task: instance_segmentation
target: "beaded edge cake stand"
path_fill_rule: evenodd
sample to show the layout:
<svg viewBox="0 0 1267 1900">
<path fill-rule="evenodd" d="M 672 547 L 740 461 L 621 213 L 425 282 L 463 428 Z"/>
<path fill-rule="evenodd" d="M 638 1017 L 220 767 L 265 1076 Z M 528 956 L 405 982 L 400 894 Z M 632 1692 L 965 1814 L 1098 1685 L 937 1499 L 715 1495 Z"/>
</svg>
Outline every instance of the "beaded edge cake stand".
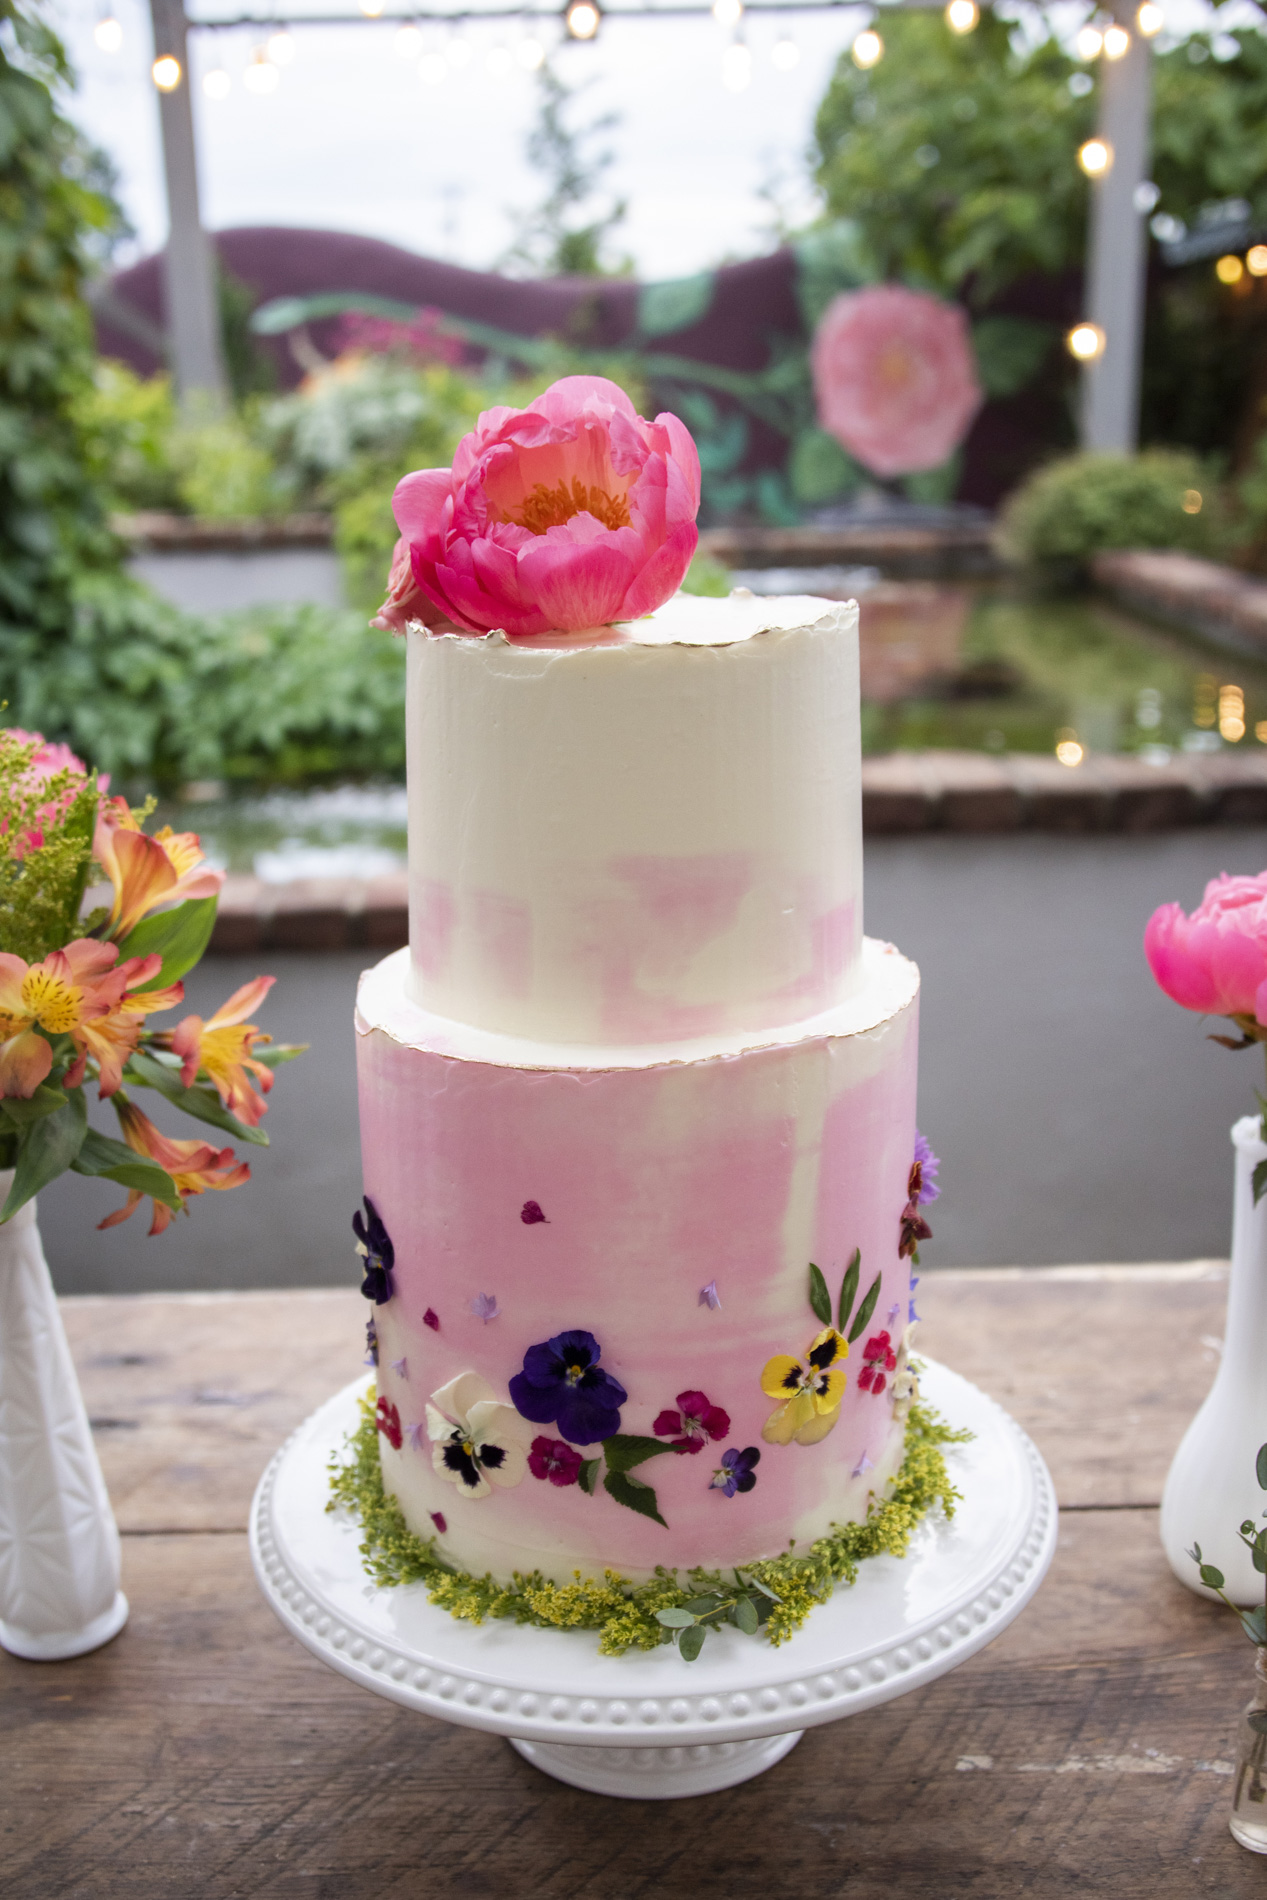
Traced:
<svg viewBox="0 0 1267 1900">
<path fill-rule="evenodd" d="M 380 1588 L 368 1579 L 358 1552 L 360 1528 L 346 1511 L 327 1512 L 329 1463 L 355 1427 L 366 1378 L 349 1385 L 315 1412 L 276 1454 L 255 1491 L 249 1539 L 259 1587 L 286 1628 L 321 1660 L 366 1689 L 445 1721 L 501 1734 L 535 1767 L 582 1790 L 634 1798 L 673 1798 L 715 1791 L 751 1778 L 787 1755 L 807 1727 L 835 1721 L 911 1691 L 955 1667 L 995 1638 L 1033 1597 L 1051 1560 L 1058 1530 L 1053 1482 L 1039 1453 L 1014 1420 L 975 1386 L 942 1366 L 924 1361 L 923 1396 L 951 1423 L 974 1433 L 971 1443 L 946 1448 L 953 1479 L 963 1495 L 952 1520 L 935 1513 L 917 1529 L 906 1558 L 871 1558 L 851 1588 L 840 1588 L 789 1641 L 777 1648 L 729 1628 L 711 1634 L 698 1661 L 686 1664 L 673 1647 L 609 1658 L 599 1654 L 595 1633 L 459 1622 L 428 1602 L 423 1585 Z"/>
</svg>

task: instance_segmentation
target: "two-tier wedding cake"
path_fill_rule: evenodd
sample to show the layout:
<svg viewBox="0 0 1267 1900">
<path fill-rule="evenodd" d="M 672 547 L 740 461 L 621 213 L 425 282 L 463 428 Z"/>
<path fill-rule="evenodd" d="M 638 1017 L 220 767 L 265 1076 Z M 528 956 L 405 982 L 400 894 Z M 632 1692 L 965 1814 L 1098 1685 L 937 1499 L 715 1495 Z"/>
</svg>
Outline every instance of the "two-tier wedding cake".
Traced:
<svg viewBox="0 0 1267 1900">
<path fill-rule="evenodd" d="M 456 626 L 429 559 L 415 552 L 411 574 L 428 585 L 407 614 L 410 945 L 362 977 L 356 1017 L 366 1207 L 358 1222 L 377 1367 L 376 1413 L 383 1480 L 410 1529 L 456 1570 L 505 1580 L 530 1571 L 555 1580 L 731 1567 L 806 1549 L 832 1526 L 860 1522 L 899 1468 L 914 1378 L 906 1366 L 913 1248 L 921 1233 L 915 1118 L 918 971 L 893 946 L 863 937 L 857 608 L 814 599 L 686 598 L 567 633 Z M 558 533 L 559 495 L 546 480 L 502 508 L 513 553 Z M 638 496 L 614 458 L 600 470 L 605 500 L 582 513 L 615 539 Z M 531 518 L 538 494 L 554 507 L 555 525 Z"/>
</svg>

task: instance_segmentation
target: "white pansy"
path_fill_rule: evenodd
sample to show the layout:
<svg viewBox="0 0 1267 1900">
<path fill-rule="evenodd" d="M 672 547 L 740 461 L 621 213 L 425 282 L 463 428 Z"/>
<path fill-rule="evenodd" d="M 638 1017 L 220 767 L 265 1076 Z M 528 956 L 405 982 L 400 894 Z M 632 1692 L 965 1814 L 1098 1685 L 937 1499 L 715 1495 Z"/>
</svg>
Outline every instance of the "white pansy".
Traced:
<svg viewBox="0 0 1267 1900">
<path fill-rule="evenodd" d="M 432 1441 L 433 1465 L 438 1474 L 456 1486 L 462 1496 L 475 1499 L 487 1496 L 492 1487 L 508 1488 L 519 1484 L 527 1471 L 526 1423 L 511 1406 L 498 1400 L 492 1388 L 475 1373 L 463 1373 L 433 1394 L 426 1408 L 428 1438 Z"/>
</svg>

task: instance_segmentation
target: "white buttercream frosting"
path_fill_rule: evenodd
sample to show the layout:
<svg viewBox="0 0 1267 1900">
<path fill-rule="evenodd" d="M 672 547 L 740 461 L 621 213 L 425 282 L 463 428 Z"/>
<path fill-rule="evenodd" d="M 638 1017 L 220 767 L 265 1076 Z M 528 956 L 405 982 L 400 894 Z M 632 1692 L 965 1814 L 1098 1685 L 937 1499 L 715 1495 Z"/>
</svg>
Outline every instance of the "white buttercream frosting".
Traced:
<svg viewBox="0 0 1267 1900">
<path fill-rule="evenodd" d="M 410 997 L 430 1015 L 527 1042 L 627 1048 L 742 1036 L 744 1044 L 842 1005 L 860 984 L 861 886 L 857 607 L 807 598 L 706 600 L 679 596 L 644 621 L 583 634 L 483 638 L 411 628 L 408 637 Z"/>
</svg>

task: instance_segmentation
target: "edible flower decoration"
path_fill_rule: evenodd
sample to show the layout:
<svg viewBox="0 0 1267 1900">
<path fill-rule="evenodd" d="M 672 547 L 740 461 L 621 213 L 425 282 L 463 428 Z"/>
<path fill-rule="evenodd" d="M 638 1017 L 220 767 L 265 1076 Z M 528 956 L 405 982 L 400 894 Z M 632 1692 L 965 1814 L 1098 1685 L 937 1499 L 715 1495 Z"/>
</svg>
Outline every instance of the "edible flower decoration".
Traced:
<svg viewBox="0 0 1267 1900">
<path fill-rule="evenodd" d="M 756 1485 L 755 1467 L 761 1456 L 759 1448 L 751 1446 L 741 1450 L 729 1448 L 721 1454 L 721 1467 L 714 1472 L 709 1488 L 721 1491 L 728 1498 L 751 1491 Z"/>
<path fill-rule="evenodd" d="M 188 1199 L 209 1190 L 221 1191 L 237 1187 L 250 1179 L 250 1165 L 236 1162 L 232 1148 L 218 1149 L 200 1140 L 171 1139 L 164 1135 L 146 1115 L 130 1101 L 116 1100 L 116 1110 L 127 1148 L 165 1172 L 176 1192 L 178 1207 L 183 1210 Z M 132 1186 L 125 1205 L 98 1223 L 100 1229 L 109 1228 L 129 1218 L 144 1196 L 145 1190 Z M 150 1236 L 161 1234 L 168 1227 L 175 1211 L 167 1201 L 155 1195 Z"/>
<path fill-rule="evenodd" d="M 918 1259 L 918 1247 L 921 1241 L 931 1238 L 932 1230 L 920 1211 L 920 1199 L 923 1185 L 921 1164 L 918 1160 L 913 1163 L 908 1179 L 908 1199 L 900 1218 L 899 1247 L 899 1258 L 908 1258 Z"/>
<path fill-rule="evenodd" d="M 532 1440 L 528 1458 L 528 1468 L 536 1479 L 548 1481 L 557 1487 L 566 1487 L 577 1483 L 583 1463 L 579 1453 L 572 1447 L 561 1440 L 538 1436 Z"/>
<path fill-rule="evenodd" d="M 529 1464 L 523 1424 L 513 1408 L 498 1400 L 492 1388 L 475 1373 L 463 1373 L 433 1394 L 427 1406 L 427 1431 L 432 1444 L 433 1465 L 438 1474 L 455 1485 L 463 1496 L 476 1499 L 489 1495 L 491 1487 L 510 1488 L 521 1483 Z"/>
<path fill-rule="evenodd" d="M 364 1216 L 359 1208 L 353 1215 L 352 1225 L 356 1241 L 356 1251 L 364 1263 L 361 1289 L 362 1295 L 380 1305 L 389 1302 L 393 1292 L 391 1273 L 394 1266 L 394 1246 L 372 1200 L 364 1196 Z"/>
<path fill-rule="evenodd" d="M 657 1416 L 652 1427 L 655 1436 L 670 1438 L 674 1452 L 685 1454 L 699 1453 L 707 1440 L 722 1440 L 730 1431 L 730 1418 L 725 1410 L 712 1404 L 702 1391 L 686 1391 L 677 1395 L 677 1410 L 666 1409 Z"/>
<path fill-rule="evenodd" d="M 919 1182 L 914 1196 L 921 1205 L 926 1205 L 939 1198 L 940 1190 L 938 1179 L 940 1161 L 927 1140 L 917 1129 L 914 1156 L 914 1168 L 919 1170 Z"/>
<path fill-rule="evenodd" d="M 556 1424 L 563 1438 L 575 1444 L 588 1445 L 613 1437 L 620 1429 L 620 1409 L 629 1397 L 624 1387 L 600 1366 L 601 1348 L 591 1333 L 573 1329 L 529 1348 L 524 1356 L 523 1369 L 509 1381 L 510 1398 L 520 1415 L 535 1424 Z"/>
<path fill-rule="evenodd" d="M 378 1397 L 376 1409 L 376 1423 L 378 1431 L 387 1438 L 390 1445 L 397 1450 L 402 1449 L 403 1435 L 399 1411 L 396 1405 L 383 1397 Z"/>
<path fill-rule="evenodd" d="M 783 1401 L 767 1420 L 762 1435 L 768 1443 L 785 1444 L 794 1441 L 803 1445 L 816 1444 L 828 1434 L 837 1422 L 846 1384 L 843 1362 L 849 1350 L 847 1341 L 830 1325 L 815 1336 L 801 1361 L 789 1355 L 778 1355 L 768 1360 L 761 1375 L 761 1387 L 766 1396 Z"/>
<path fill-rule="evenodd" d="M 869 1338 L 863 1350 L 864 1365 L 859 1374 L 857 1382 L 860 1389 L 879 1396 L 886 1388 L 886 1375 L 894 1372 L 897 1366 L 897 1356 L 893 1348 L 889 1330 L 883 1330 Z"/>
<path fill-rule="evenodd" d="M 500 406 L 487 410 L 458 446 L 451 469 L 425 469 L 405 476 L 394 491 L 393 510 L 402 536 L 393 557 L 387 599 L 373 624 L 400 632 L 412 620 L 444 618 L 468 632 L 525 635 L 586 628 L 645 616 L 666 601 L 680 585 L 697 545 L 701 466 L 693 440 L 681 420 L 666 411 L 650 422 L 639 417 L 625 392 L 604 377 L 583 375 L 561 378 L 523 410 Z"/>
<path fill-rule="evenodd" d="M 914 1402 L 919 1396 L 919 1386 L 916 1365 L 911 1356 L 913 1339 L 916 1321 L 912 1321 L 905 1329 L 898 1353 L 898 1366 L 892 1382 L 894 1420 L 900 1422 L 904 1421 Z"/>
</svg>

